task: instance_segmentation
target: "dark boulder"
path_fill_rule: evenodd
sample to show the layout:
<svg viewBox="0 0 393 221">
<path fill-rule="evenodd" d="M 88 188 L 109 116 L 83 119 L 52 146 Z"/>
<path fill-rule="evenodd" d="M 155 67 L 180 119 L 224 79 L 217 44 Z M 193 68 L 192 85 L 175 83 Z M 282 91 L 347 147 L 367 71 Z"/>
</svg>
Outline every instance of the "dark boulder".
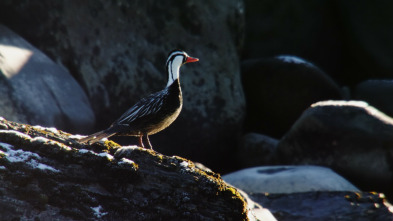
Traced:
<svg viewBox="0 0 393 221">
<path fill-rule="evenodd" d="M 393 176 L 393 119 L 385 115 L 374 108 L 363 102 L 349 101 L 328 101 L 314 104 L 304 112 L 288 133 L 281 139 L 277 147 L 276 157 L 281 164 L 305 164 L 322 165 L 331 168 L 350 181 L 362 190 L 384 192 L 388 197 L 392 196 Z"/>
<path fill-rule="evenodd" d="M 247 205 L 236 189 L 227 185 L 216 173 L 202 170 L 195 167 L 193 162 L 177 156 L 165 156 L 154 151 L 140 148 L 134 146 L 122 147 L 111 141 L 107 141 L 90 146 L 86 146 L 77 142 L 76 136 L 52 129 L 14 123 L 0 119 L 0 220 L 7 220 L 124 220 L 249 220 L 247 216 Z"/>
<path fill-rule="evenodd" d="M 266 0 L 257 1 L 251 0 L 245 0 L 246 20 L 246 37 L 243 56 L 247 59 L 272 56 L 280 54 L 293 54 L 311 60 L 341 84 L 354 86 L 359 82 L 369 79 L 393 77 L 393 45 L 391 41 L 393 34 L 392 28 L 393 22 L 392 9 L 393 11 L 393 2 L 389 1 L 371 2 L 365 1 L 361 2 L 349 1 L 331 1 L 327 0 L 317 1 L 303 1 L 299 2 Z"/>
<path fill-rule="evenodd" d="M 351 221 L 355 220 L 357 221 L 384 220 L 388 221 L 393 219 L 393 206 L 387 202 L 383 194 L 362 192 L 348 192 L 344 191 L 332 192 L 311 192 L 287 194 L 249 194 L 251 199 L 268 208 L 279 221 L 313 221 L 317 220 L 322 221 L 336 220 Z"/>
<path fill-rule="evenodd" d="M 243 62 L 242 67 L 242 77 L 247 104 L 246 127 L 247 131 L 257 132 L 278 138 L 288 131 L 304 110 L 317 101 L 333 99 L 342 99 L 343 96 L 339 87 L 333 80 L 320 69 L 314 65 L 300 58 L 292 56 L 278 56 L 280 57 L 256 59 Z"/>
<path fill-rule="evenodd" d="M 274 153 L 276 150 L 277 145 L 279 141 L 271 137 L 256 133 L 246 133 L 240 141 L 237 158 L 241 167 L 250 167 L 255 166 L 266 165 L 274 163 Z"/>
</svg>

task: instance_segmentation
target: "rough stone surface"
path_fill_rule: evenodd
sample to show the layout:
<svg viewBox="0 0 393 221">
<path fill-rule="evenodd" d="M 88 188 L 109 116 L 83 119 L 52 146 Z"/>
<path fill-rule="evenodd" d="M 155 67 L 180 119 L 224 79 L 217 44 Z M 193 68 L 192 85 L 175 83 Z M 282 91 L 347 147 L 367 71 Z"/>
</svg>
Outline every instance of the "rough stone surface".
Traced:
<svg viewBox="0 0 393 221">
<path fill-rule="evenodd" d="M 239 145 L 239 149 L 237 155 L 239 163 L 241 167 L 248 167 L 266 165 L 274 163 L 274 152 L 276 151 L 276 147 L 279 141 L 275 139 L 261 134 L 255 133 L 246 133 L 242 138 Z"/>
<path fill-rule="evenodd" d="M 371 105 L 377 108 L 383 112 L 393 118 L 393 102 L 392 104 L 393 96 L 393 80 L 368 80 L 363 82 L 362 82 L 356 86 L 354 95 L 354 99 L 359 100 L 363 100 L 367 102 Z"/>
<path fill-rule="evenodd" d="M 6 121 L 1 118 L 0 123 L 0 220 L 139 220 L 250 220 L 247 216 L 247 205 L 236 189 L 226 184 L 217 173 L 201 170 L 195 167 L 192 161 L 176 156 L 166 156 L 153 151 L 139 148 L 135 146 L 121 147 L 114 142 L 108 141 L 90 146 L 86 146 L 77 142 L 77 137 L 52 128 L 34 127 Z"/>
<path fill-rule="evenodd" d="M 54 126 L 70 132 L 74 131 L 85 132 L 91 130 L 94 125 L 94 115 L 87 97 L 83 90 L 67 70 L 55 63 L 49 58 L 22 38 L 1 24 L 0 26 L 0 116 L 16 121 L 35 125 Z"/>
<path fill-rule="evenodd" d="M 183 88 L 184 106 L 179 118 L 171 127 L 151 138 L 153 145 L 159 144 L 159 151 L 168 154 L 178 154 L 203 163 L 209 167 L 223 171 L 233 167 L 234 152 L 245 112 L 245 102 L 241 83 L 238 53 L 243 35 L 244 19 L 243 1 L 213 1 L 209 2 L 191 1 L 130 1 L 122 0 L 118 1 L 92 0 L 80 2 L 63 0 L 59 1 L 44 0 L 39 2 L 23 0 L 16 4 L 8 0 L 0 2 L 0 21 L 12 28 L 50 56 L 65 65 L 86 90 L 97 118 L 97 130 L 108 126 L 140 98 L 162 89 L 166 84 L 165 62 L 168 52 L 178 47 L 201 61 L 182 68 L 180 80 Z M 126 144 L 134 143 L 127 139 Z M 12 20 L 6 19 L 12 16 Z"/>
<path fill-rule="evenodd" d="M 291 56 L 278 56 L 280 57 L 256 59 L 243 62 L 242 67 L 242 77 L 247 103 L 247 110 L 245 126 L 248 131 L 258 132 L 270 136 L 277 138 L 281 138 L 286 133 L 301 114 L 306 109 L 312 104 L 318 101 L 343 98 L 340 88 L 332 79 L 316 66 L 300 58 Z"/>
<path fill-rule="evenodd" d="M 362 190 L 382 192 L 392 197 L 393 175 L 393 119 L 385 115 L 376 109 L 363 102 L 347 101 L 330 101 L 316 103 L 306 110 L 292 128 L 279 143 L 277 147 L 276 157 L 283 164 L 309 164 L 327 166 L 346 178 Z"/>
<path fill-rule="evenodd" d="M 283 221 L 328 221 L 333 220 L 354 221 L 367 221 L 374 220 L 389 221 L 393 219 L 393 206 L 387 202 L 383 194 L 360 192 L 345 192 L 341 191 L 337 192 L 318 192 L 312 192 L 288 194 L 249 194 L 250 198 L 269 209 L 278 220 Z"/>
<path fill-rule="evenodd" d="M 292 193 L 299 192 L 322 191 L 360 191 L 349 182 L 328 168 L 316 166 L 265 166 L 263 167 L 258 167 L 248 168 L 224 175 L 223 178 L 226 182 L 248 193 Z"/>
</svg>

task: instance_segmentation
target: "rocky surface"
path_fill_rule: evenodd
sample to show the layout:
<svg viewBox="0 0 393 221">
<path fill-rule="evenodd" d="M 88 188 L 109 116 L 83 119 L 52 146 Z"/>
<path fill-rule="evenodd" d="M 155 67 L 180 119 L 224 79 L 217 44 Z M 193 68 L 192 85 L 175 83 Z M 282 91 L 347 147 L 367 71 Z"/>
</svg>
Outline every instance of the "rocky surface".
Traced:
<svg viewBox="0 0 393 221">
<path fill-rule="evenodd" d="M 376 109 L 363 102 L 327 101 L 329 102 L 320 102 L 315 104 L 304 112 L 288 133 L 281 139 L 277 147 L 276 155 L 280 162 L 284 164 L 310 164 L 327 166 L 345 177 L 362 190 L 382 192 L 390 196 L 392 194 L 393 178 L 393 119 L 385 115 Z"/>
<path fill-rule="evenodd" d="M 247 131 L 257 132 L 277 138 L 281 138 L 298 118 L 304 110 L 317 101 L 335 99 L 342 99 L 343 95 L 338 85 L 327 75 L 320 69 L 311 63 L 297 57 L 291 56 L 279 56 L 274 58 L 256 59 L 243 62 L 242 67 L 242 77 L 247 104 L 247 115 L 245 125 Z"/>
<path fill-rule="evenodd" d="M 225 183 L 217 173 L 197 169 L 192 162 L 186 159 L 175 156 L 169 157 L 150 150 L 143 149 L 135 146 L 121 147 L 114 142 L 108 141 L 91 146 L 86 146 L 77 142 L 77 137 L 52 128 L 35 127 L 11 122 L 1 119 L 0 124 L 0 220 L 7 220 L 21 219 L 26 220 L 180 220 L 248 220 L 246 203 L 236 190 Z"/>
<path fill-rule="evenodd" d="M 65 68 L 57 64 L 39 50 L 31 45 L 25 40 L 4 26 L 0 24 L 0 116 L 14 121 L 27 123 L 35 125 L 54 126 L 70 132 L 88 132 L 93 128 L 95 117 L 87 97 L 83 90 L 80 86 Z"/>
<path fill-rule="evenodd" d="M 198 1 L 132 1 L 122 0 L 118 1 L 94 0 L 80 2 L 63 0 L 59 1 L 44 0 L 39 2 L 23 0 L 17 4 L 13 1 L 0 1 L 0 22 L 8 26 L 54 59 L 67 67 L 87 92 L 97 120 L 96 130 L 103 129 L 108 126 L 133 104 L 141 98 L 162 89 L 166 84 L 165 62 L 167 54 L 175 48 L 181 48 L 191 55 L 199 58 L 200 62 L 182 68 L 180 80 L 183 87 L 184 106 L 179 118 L 171 127 L 151 138 L 153 145 L 158 144 L 159 151 L 170 155 L 177 154 L 204 163 L 210 167 L 224 172 L 234 168 L 234 152 L 241 129 L 245 111 L 245 102 L 240 77 L 238 50 L 240 49 L 244 26 L 244 8 L 242 0 L 230 1 L 221 0 L 207 3 Z M 133 139 L 125 139 L 124 144 L 134 143 Z"/>
<path fill-rule="evenodd" d="M 327 221 L 334 220 L 353 221 L 351 220 L 364 221 L 375 220 L 388 221 L 393 219 L 393 206 L 387 202 L 383 195 L 374 193 L 360 193 L 340 191 L 338 192 L 318 192 L 311 192 L 288 194 L 249 194 L 250 198 L 270 209 L 270 210 L 277 219 L 281 221 Z"/>
<path fill-rule="evenodd" d="M 358 189 L 345 179 L 328 168 L 316 166 L 264 166 L 260 167 L 247 168 L 227 174 L 222 177 L 226 182 L 248 193 L 294 193 L 301 192 L 324 191 L 360 191 Z"/>
</svg>

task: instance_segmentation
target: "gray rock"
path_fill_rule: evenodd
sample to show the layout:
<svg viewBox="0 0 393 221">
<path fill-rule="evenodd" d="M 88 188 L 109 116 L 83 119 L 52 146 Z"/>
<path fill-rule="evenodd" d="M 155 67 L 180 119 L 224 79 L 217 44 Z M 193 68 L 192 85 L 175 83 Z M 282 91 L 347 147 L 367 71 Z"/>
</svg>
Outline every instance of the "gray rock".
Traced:
<svg viewBox="0 0 393 221">
<path fill-rule="evenodd" d="M 264 165 L 273 163 L 274 159 L 272 159 L 275 150 L 279 140 L 260 134 L 256 133 L 249 133 L 245 134 L 240 142 L 240 144 L 237 156 L 241 167 L 248 167 Z"/>
<path fill-rule="evenodd" d="M 174 154 L 184 156 L 205 164 L 209 167 L 222 171 L 232 169 L 234 156 L 245 112 L 245 101 L 241 84 L 238 52 L 243 33 L 244 21 L 243 0 L 229 1 L 195 2 L 173 0 L 169 1 L 110 1 L 102 0 L 83 2 L 61 0 L 54 2 L 50 0 L 44 0 L 37 3 L 25 1 L 21 5 L 10 1 L 0 2 L 0 8 L 13 11 L 16 21 L 0 20 L 29 39 L 37 46 L 70 69 L 87 92 L 98 121 L 95 130 L 106 128 L 139 99 L 164 88 L 166 84 L 167 76 L 165 69 L 166 56 L 172 49 L 179 48 L 200 59 L 198 63 L 191 64 L 182 68 L 180 79 L 182 85 L 184 101 L 183 110 L 178 119 L 166 130 L 152 137 L 151 141 L 156 150 L 170 155 Z M 126 145 L 138 143 L 130 137 L 121 142 Z"/>
<path fill-rule="evenodd" d="M 306 108 L 317 101 L 343 98 L 340 88 L 333 80 L 320 69 L 311 63 L 300 58 L 292 56 L 278 56 L 280 57 L 258 59 L 245 61 L 242 64 L 242 76 L 247 103 L 247 111 L 245 124 L 246 130 L 265 134 L 277 138 L 281 138 L 290 128 Z"/>
<path fill-rule="evenodd" d="M 393 115 L 393 102 L 392 104 L 393 96 L 393 80 L 369 80 L 362 82 L 356 86 L 354 95 L 354 99 L 367 101 L 371 105 L 377 108 L 392 117 Z"/>
<path fill-rule="evenodd" d="M 393 119 L 387 116 L 371 106 L 364 102 L 348 101 L 328 101 L 317 103 L 305 111 L 292 128 L 282 139 L 279 143 L 277 149 L 277 158 L 281 159 L 281 164 L 310 164 L 326 166 L 334 170 L 363 190 L 383 192 L 389 196 L 392 192 L 393 173 L 392 169 L 393 155 Z"/>
<path fill-rule="evenodd" d="M 263 167 L 257 167 L 245 169 L 224 175 L 223 178 L 226 182 L 248 193 L 291 193 L 317 191 L 359 191 L 359 189 L 354 186 L 349 182 L 328 168 L 315 166 L 265 166 Z"/>
<path fill-rule="evenodd" d="M 29 124 L 57 127 L 70 132 L 74 131 L 83 132 L 89 131 L 93 127 L 94 121 L 94 115 L 86 95 L 82 89 L 66 69 L 58 65 L 40 51 L 4 26 L 0 24 L 0 115 L 8 119 Z"/>
<path fill-rule="evenodd" d="M 317 192 L 310 192 L 287 194 L 251 194 L 249 195 L 251 199 L 269 209 L 278 220 L 283 221 L 329 221 L 333 220 L 354 221 L 368 221 L 372 220 L 385 221 L 391 221 L 393 218 L 393 206 L 387 202 L 383 194 L 362 192 L 333 191 L 324 192 L 319 191 Z"/>
</svg>

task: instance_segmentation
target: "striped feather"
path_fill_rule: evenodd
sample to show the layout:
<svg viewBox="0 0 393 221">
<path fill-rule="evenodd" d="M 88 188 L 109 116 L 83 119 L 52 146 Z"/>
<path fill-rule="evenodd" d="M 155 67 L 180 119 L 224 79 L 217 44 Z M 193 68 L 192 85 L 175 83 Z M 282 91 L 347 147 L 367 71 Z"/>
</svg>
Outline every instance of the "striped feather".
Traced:
<svg viewBox="0 0 393 221">
<path fill-rule="evenodd" d="M 149 96 L 144 98 L 138 102 L 121 116 L 114 124 L 130 124 L 136 119 L 153 114 L 155 114 L 161 109 L 162 105 L 168 94 L 168 90 L 166 87 L 164 90 L 160 91 Z"/>
</svg>

